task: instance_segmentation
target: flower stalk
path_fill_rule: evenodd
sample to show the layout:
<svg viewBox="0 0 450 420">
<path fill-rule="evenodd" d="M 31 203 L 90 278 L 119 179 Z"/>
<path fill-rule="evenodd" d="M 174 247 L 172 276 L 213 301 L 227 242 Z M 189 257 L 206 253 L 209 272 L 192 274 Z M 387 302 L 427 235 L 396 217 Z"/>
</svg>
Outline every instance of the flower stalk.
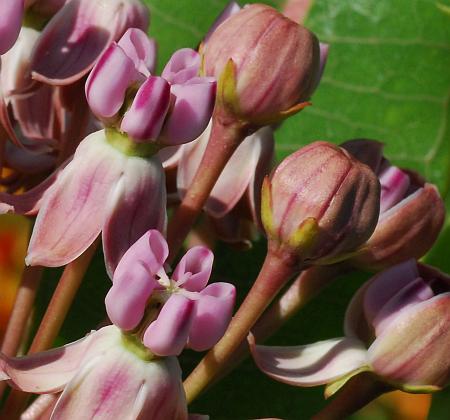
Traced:
<svg viewBox="0 0 450 420">
<path fill-rule="evenodd" d="M 198 397 L 205 388 L 215 379 L 222 374 L 225 367 L 239 345 L 245 338 L 252 327 L 276 295 L 294 273 L 298 270 L 298 266 L 289 258 L 269 250 L 261 270 L 246 298 L 233 318 L 228 329 L 222 339 L 211 349 L 185 381 L 184 385 L 188 404 Z"/>
</svg>

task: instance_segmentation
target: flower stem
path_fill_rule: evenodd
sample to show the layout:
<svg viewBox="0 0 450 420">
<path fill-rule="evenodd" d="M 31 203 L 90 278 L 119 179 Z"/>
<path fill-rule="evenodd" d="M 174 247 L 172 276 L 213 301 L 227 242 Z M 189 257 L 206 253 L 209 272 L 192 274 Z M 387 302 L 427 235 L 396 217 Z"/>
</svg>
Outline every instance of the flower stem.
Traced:
<svg viewBox="0 0 450 420">
<path fill-rule="evenodd" d="M 259 274 L 256 280 L 244 301 L 232 320 L 224 336 L 205 356 L 191 373 L 184 383 L 188 403 L 192 402 L 208 385 L 212 381 L 223 372 L 224 367 L 239 345 L 246 337 L 249 331 L 278 292 L 294 273 L 297 267 L 288 259 L 269 251 Z"/>
<path fill-rule="evenodd" d="M 372 373 L 364 372 L 350 379 L 325 408 L 311 418 L 314 420 L 340 420 L 348 417 L 381 395 L 392 390 L 389 386 L 384 384 L 376 379 Z"/>
<path fill-rule="evenodd" d="M 43 267 L 28 267 L 24 268 L 22 275 L 21 280 L 15 299 L 13 308 L 11 312 L 7 327 L 1 347 L 1 352 L 6 355 L 11 357 L 16 356 L 19 348 L 23 340 L 25 330 L 27 326 L 33 307 L 43 272 Z M 0 385 L 0 395 L 2 395 L 7 383 L 3 381 Z"/>
<path fill-rule="evenodd" d="M 211 136 L 200 164 L 192 182 L 187 191 L 185 196 L 180 205 L 175 212 L 168 226 L 167 239 L 170 252 L 169 260 L 173 259 L 179 251 L 183 242 L 200 213 L 221 173 L 234 152 L 245 136 L 241 125 L 237 124 L 223 124 L 220 119 L 213 116 L 213 122 Z"/>
<path fill-rule="evenodd" d="M 49 349 L 59 332 L 76 295 L 89 265 L 94 255 L 99 241 L 97 240 L 78 258 L 66 266 L 53 295 L 29 350 L 28 354 L 35 353 Z M 13 420 L 19 417 L 28 399 L 29 394 L 16 390 L 12 390 L 5 404 L 3 411 L 0 416 L 2 418 Z"/>
<path fill-rule="evenodd" d="M 345 264 L 335 264 L 327 266 L 314 266 L 302 272 L 289 287 L 262 315 L 251 329 L 253 335 L 258 343 L 262 343 L 274 334 L 299 311 L 310 301 L 315 297 L 337 277 L 347 271 Z M 217 379 L 220 379 L 228 374 L 244 360 L 249 354 L 249 348 L 246 338 L 234 352 L 229 361 L 223 368 L 223 374 Z"/>
</svg>

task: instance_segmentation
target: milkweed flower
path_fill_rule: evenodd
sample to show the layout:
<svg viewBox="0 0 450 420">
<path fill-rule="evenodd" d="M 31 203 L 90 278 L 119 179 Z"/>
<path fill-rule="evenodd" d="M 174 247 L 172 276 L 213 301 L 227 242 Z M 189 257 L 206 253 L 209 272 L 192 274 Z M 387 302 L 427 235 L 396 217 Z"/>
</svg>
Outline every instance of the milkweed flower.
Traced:
<svg viewBox="0 0 450 420">
<path fill-rule="evenodd" d="M 181 378 L 181 370 L 177 359 L 173 357 L 155 358 L 135 337 L 125 334 L 113 324 L 91 333 L 82 339 L 59 348 L 23 357 L 10 358 L 0 354 L 0 380 L 7 380 L 10 385 L 17 389 L 27 392 L 42 394 L 62 392 L 51 414 L 51 420 L 85 418 L 111 419 L 113 417 L 132 419 L 142 418 L 187 420 L 187 406 Z"/>
<path fill-rule="evenodd" d="M 443 225 L 445 218 L 445 206 L 436 186 L 428 182 L 415 172 L 408 170 L 404 170 L 393 165 L 383 156 L 383 144 L 373 140 L 357 139 L 345 142 L 340 146 L 348 151 L 359 160 L 369 165 L 378 177 L 381 185 L 380 204 L 380 215 L 374 232 L 364 245 L 349 260 L 350 264 L 367 269 L 375 270 L 391 266 L 410 258 L 420 258 L 432 247 Z"/>
<path fill-rule="evenodd" d="M 197 132 L 192 130 L 189 109 L 202 113 L 200 125 L 209 122 L 214 101 L 214 81 L 195 77 L 199 67 L 198 54 L 193 50 L 176 52 L 162 73 L 173 85 L 161 77 L 145 76 L 154 64 L 154 43 L 142 32 L 130 28 L 119 42 L 108 49 L 97 64 L 86 84 L 87 97 L 95 112 L 106 119 L 110 116 L 104 110 L 111 105 L 124 109 L 106 128 L 88 136 L 79 145 L 72 160 L 54 177 L 53 184 L 42 194 L 40 190 L 33 197 L 39 201 L 39 210 L 25 262 L 31 265 L 58 266 L 69 263 L 83 253 L 101 232 L 107 270 L 111 277 L 118 262 L 128 248 L 150 228 L 164 231 L 166 222 L 166 194 L 163 168 L 156 154 L 165 145 L 193 140 Z M 108 60 L 116 53 L 138 79 L 125 78 L 124 89 L 116 103 L 109 94 L 116 95 L 115 87 L 120 85 L 122 79 L 111 79 L 111 73 L 104 71 L 109 67 Z M 125 95 L 132 95 L 138 81 L 144 80 L 129 108 L 122 108 Z M 205 100 L 198 101 L 197 88 L 201 85 L 206 85 L 207 96 L 200 94 Z M 177 90 L 170 90 L 179 86 L 181 90 L 177 106 Z M 103 91 L 108 105 L 100 99 Z M 8 199 L 7 203 L 14 204 L 15 199 Z M 188 85 L 193 79 L 201 82 Z M 153 114 L 150 109 L 157 104 Z M 189 98 L 194 98 L 193 103 L 189 102 Z M 122 130 L 125 123 L 127 132 Z M 204 128 L 198 125 L 196 130 Z M 162 109 L 158 104 L 165 104 Z"/>
<path fill-rule="evenodd" d="M 113 285 L 105 299 L 107 312 L 112 322 L 127 332 L 134 330 L 143 322 L 143 343 L 154 353 L 160 356 L 179 355 L 186 345 L 197 351 L 203 351 L 213 346 L 223 335 L 231 318 L 235 297 L 235 288 L 231 284 L 220 282 L 207 285 L 212 270 L 213 254 L 209 249 L 199 246 L 189 249 L 180 261 L 170 277 L 166 273 L 164 265 L 169 253 L 167 243 L 159 231 L 151 230 L 145 234 L 127 251 L 114 272 Z M 151 322 L 147 327 L 147 313 L 153 314 Z"/>
<path fill-rule="evenodd" d="M 381 380 L 399 389 L 412 392 L 428 392 L 442 389 L 450 380 L 450 363 L 447 356 L 450 349 L 450 310 L 450 282 L 449 278 L 431 267 L 419 264 L 412 260 L 408 260 L 377 275 L 359 289 L 348 306 L 344 322 L 345 337 L 328 340 L 309 345 L 293 347 L 273 347 L 256 345 L 250 340 L 254 359 L 260 369 L 274 379 L 296 386 L 313 386 L 323 384 L 330 384 L 329 393 L 333 393 L 351 377 L 362 371 L 371 371 Z"/>
</svg>

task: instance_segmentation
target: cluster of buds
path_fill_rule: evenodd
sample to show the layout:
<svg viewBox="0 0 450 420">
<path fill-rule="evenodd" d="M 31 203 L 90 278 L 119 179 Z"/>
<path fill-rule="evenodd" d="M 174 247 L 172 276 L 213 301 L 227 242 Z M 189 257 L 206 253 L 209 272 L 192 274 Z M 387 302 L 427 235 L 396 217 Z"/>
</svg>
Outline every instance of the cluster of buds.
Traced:
<svg viewBox="0 0 450 420">
<path fill-rule="evenodd" d="M 438 391 L 450 382 L 448 361 L 450 278 L 431 267 L 415 262 L 432 247 L 443 225 L 446 210 L 436 188 L 414 172 L 393 166 L 383 155 L 381 142 L 355 139 L 339 146 L 323 141 L 314 142 L 289 155 L 269 174 L 274 156 L 274 131 L 283 120 L 312 104 L 308 101 L 320 82 L 329 50 L 314 34 L 267 5 L 228 5 L 205 36 L 198 51 L 186 47 L 174 52 L 158 77 L 155 73 L 158 44 L 147 35 L 150 14 L 141 0 L 0 0 L 0 142 L 0 213 L 12 212 L 36 217 L 25 261 L 26 265 L 52 267 L 68 265 L 69 276 L 59 284 L 46 317 L 61 320 L 68 309 L 57 301 L 75 295 L 76 287 L 67 286 L 70 275 L 80 283 L 84 274 L 73 262 L 88 255 L 101 235 L 106 272 L 113 283 L 104 300 L 110 324 L 65 347 L 16 358 L 17 350 L 0 352 L 0 380 L 24 392 L 55 394 L 32 404 L 23 418 L 111 418 L 188 419 L 187 404 L 227 367 L 238 347 L 283 286 L 303 269 L 345 262 L 346 267 L 383 270 L 358 290 L 346 312 L 345 337 L 293 348 L 259 346 L 250 335 L 251 350 L 258 367 L 274 379 L 298 386 L 326 385 L 329 396 L 360 372 L 369 372 L 384 384 L 410 392 Z M 170 267 L 196 218 L 203 209 L 213 236 L 248 249 L 255 231 L 264 231 L 268 244 L 266 259 L 246 299 L 233 317 L 236 287 L 228 282 L 209 283 L 214 256 L 206 245 L 191 247 L 170 271 Z M 210 351 L 183 385 L 178 357 L 184 350 Z M 168 224 L 167 205 L 179 205 Z"/>
</svg>

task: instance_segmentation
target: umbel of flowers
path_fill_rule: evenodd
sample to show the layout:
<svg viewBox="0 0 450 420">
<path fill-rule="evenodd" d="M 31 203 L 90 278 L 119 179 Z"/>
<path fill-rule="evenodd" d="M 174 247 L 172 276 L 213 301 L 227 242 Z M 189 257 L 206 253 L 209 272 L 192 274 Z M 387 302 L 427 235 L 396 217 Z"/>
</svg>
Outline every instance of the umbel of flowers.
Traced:
<svg viewBox="0 0 450 420">
<path fill-rule="evenodd" d="M 233 368 L 250 349 L 258 368 L 276 380 L 300 387 L 326 385 L 326 396 L 338 395 L 321 415 L 351 413 L 375 396 L 367 391 L 399 389 L 409 392 L 437 392 L 449 384 L 450 318 L 450 282 L 447 275 L 418 261 L 434 244 L 445 220 L 445 207 L 436 187 L 411 170 L 396 167 L 382 154 L 382 143 L 361 138 L 338 145 L 315 140 L 273 165 L 275 131 L 284 120 L 312 104 L 329 52 L 313 33 L 267 5 L 229 3 L 200 42 L 198 50 L 183 48 L 174 52 L 157 76 L 157 42 L 146 35 L 151 15 L 141 0 L 0 0 L 0 186 L 0 211 L 36 216 L 25 260 L 26 267 L 0 353 L 0 394 L 7 383 L 12 389 L 0 413 L 0 418 L 47 419 L 188 419 L 188 404 Z M 358 269 L 381 271 L 360 287 L 348 305 L 344 325 L 344 336 L 297 347 L 265 347 L 262 342 L 339 274 Z M 97 238 L 101 238 L 106 274 L 112 283 L 104 299 L 107 317 L 101 327 L 93 324 L 78 341 L 50 350 L 92 258 Z M 231 279 L 211 283 L 214 255 L 206 243 L 219 239 L 248 249 L 259 232 L 267 238 L 267 254 L 254 282 L 238 310 L 233 314 L 236 291 Z M 26 349 L 27 328 L 43 267 L 66 266 L 27 355 L 18 355 L 21 346 Z M 208 352 L 183 382 L 184 350 Z M 369 378 L 373 387 L 353 387 L 362 378 Z M 27 409 L 27 393 L 42 394 Z M 188 251 L 178 255 L 185 244 Z"/>
</svg>

